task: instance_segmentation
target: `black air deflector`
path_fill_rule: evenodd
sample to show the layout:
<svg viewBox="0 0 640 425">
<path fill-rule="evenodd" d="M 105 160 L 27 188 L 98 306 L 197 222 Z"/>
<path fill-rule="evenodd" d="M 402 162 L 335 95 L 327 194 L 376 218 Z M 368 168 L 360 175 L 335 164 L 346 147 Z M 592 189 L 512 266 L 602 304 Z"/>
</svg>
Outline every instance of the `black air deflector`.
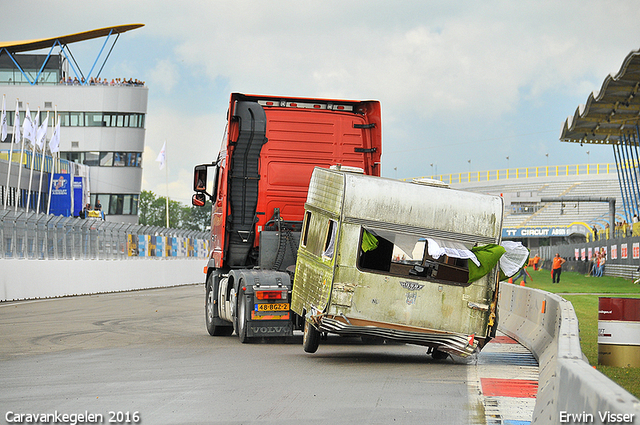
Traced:
<svg viewBox="0 0 640 425">
<path fill-rule="evenodd" d="M 360 129 L 368 129 L 375 128 L 375 123 L 365 124 L 355 124 L 354 122 L 353 127 L 353 128 Z"/>
<path fill-rule="evenodd" d="M 239 132 L 233 154 L 230 160 L 229 184 L 228 191 L 232 215 L 228 217 L 227 228 L 227 234 L 229 242 L 226 261 L 229 266 L 235 267 L 248 265 L 248 255 L 253 243 L 255 234 L 254 229 L 259 186 L 259 159 L 262 146 L 267 142 L 266 135 L 266 115 L 263 108 L 257 102 L 241 101 L 236 104 L 234 119 L 239 119 Z"/>
</svg>

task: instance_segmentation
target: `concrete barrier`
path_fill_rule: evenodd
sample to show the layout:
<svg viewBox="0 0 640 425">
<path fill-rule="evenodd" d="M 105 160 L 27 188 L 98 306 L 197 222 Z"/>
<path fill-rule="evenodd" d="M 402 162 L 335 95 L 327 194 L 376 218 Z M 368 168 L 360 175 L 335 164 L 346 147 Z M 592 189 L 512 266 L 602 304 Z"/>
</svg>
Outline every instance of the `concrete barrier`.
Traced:
<svg viewBox="0 0 640 425">
<path fill-rule="evenodd" d="M 539 290 L 501 282 L 498 309 L 500 330 L 517 340 L 531 351 L 538 361 L 540 370 L 538 390 L 532 423 L 543 424 L 576 423 L 592 423 L 596 424 L 640 422 L 640 401 L 601 373 L 589 365 L 581 350 L 580 343 L 578 321 L 571 303 L 554 294 Z"/>
<path fill-rule="evenodd" d="M 162 259 L 158 258 L 123 260 L 29 260 L 7 259 L 1 260 L 0 285 L 0 301 L 32 299 L 124 291 L 172 286 L 195 283 L 203 283 L 205 279 L 203 269 L 206 264 L 206 258 L 182 258 Z"/>
</svg>

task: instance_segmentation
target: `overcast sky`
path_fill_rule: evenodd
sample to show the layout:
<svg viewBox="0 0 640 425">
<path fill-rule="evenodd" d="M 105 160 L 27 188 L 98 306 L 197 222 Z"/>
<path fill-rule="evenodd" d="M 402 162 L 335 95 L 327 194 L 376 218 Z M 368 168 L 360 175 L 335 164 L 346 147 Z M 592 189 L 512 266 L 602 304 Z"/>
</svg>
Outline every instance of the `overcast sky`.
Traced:
<svg viewBox="0 0 640 425">
<path fill-rule="evenodd" d="M 559 142 L 563 121 L 585 102 L 590 92 L 599 90 L 607 74 L 617 74 L 626 55 L 640 48 L 640 6 L 636 0 L 524 1 L 301 1 L 233 1 L 151 0 L 68 1 L 4 0 L 0 9 L 2 42 L 63 35 L 120 24 L 142 23 L 146 26 L 121 35 L 101 76 L 137 78 L 146 82 L 149 92 L 142 189 L 165 195 L 165 174 L 154 160 L 166 139 L 170 198 L 190 204 L 193 165 L 214 160 L 222 138 L 230 92 L 378 100 L 382 103 L 383 137 L 382 175 L 395 178 L 532 166 L 615 162 L 610 147 Z M 72 44 L 70 49 L 86 74 L 90 69 L 104 39 Z"/>
</svg>

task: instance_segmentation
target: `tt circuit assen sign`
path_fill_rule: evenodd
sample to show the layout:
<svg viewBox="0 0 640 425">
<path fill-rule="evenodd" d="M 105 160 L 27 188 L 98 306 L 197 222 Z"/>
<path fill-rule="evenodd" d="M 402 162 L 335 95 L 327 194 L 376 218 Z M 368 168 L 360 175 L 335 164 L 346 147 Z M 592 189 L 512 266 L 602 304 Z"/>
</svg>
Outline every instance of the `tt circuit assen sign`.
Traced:
<svg viewBox="0 0 640 425">
<path fill-rule="evenodd" d="M 524 227 L 522 228 L 503 228 L 502 233 L 502 237 L 514 238 L 528 238 L 551 237 L 555 237 L 570 236 L 570 229 L 565 227 Z"/>
</svg>

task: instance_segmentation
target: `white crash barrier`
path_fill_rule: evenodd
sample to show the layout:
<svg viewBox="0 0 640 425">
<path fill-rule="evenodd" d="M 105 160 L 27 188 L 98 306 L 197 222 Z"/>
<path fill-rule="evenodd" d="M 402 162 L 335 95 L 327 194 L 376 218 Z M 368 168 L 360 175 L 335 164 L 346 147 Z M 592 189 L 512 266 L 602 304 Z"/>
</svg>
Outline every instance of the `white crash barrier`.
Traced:
<svg viewBox="0 0 640 425">
<path fill-rule="evenodd" d="M 103 293 L 165 287 L 204 282 L 203 266 L 207 263 L 201 258 L 174 258 L 170 259 L 151 258 L 131 260 L 47 260 L 37 261 L 13 259 L 3 259 L 0 277 L 0 301 L 22 300 Z"/>
<path fill-rule="evenodd" d="M 576 423 L 580 422 L 597 424 L 614 423 L 640 423 L 640 401 L 588 364 L 581 350 L 580 343 L 578 321 L 571 303 L 554 294 L 531 288 L 502 283 L 500 289 L 498 308 L 499 316 L 499 330 L 517 340 L 531 351 L 538 361 L 540 370 L 538 391 L 532 423 L 545 424 Z"/>
</svg>

